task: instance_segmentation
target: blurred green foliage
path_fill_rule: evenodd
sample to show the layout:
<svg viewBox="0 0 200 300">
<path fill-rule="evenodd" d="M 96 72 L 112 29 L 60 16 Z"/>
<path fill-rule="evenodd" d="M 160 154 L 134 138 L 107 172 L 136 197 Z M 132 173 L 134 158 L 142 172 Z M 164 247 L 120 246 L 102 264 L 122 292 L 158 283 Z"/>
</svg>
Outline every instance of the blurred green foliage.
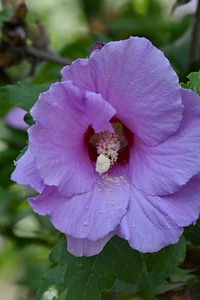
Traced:
<svg viewBox="0 0 200 300">
<path fill-rule="evenodd" d="M 19 62 L 5 66 L 5 59 L 7 52 L 1 49 L 0 54 L 0 202 L 0 236 L 3 240 L 0 244 L 0 267 L 3 272 L 9 264 L 10 272 L 15 274 L 15 280 L 20 285 L 25 287 L 28 291 L 23 300 L 34 299 L 44 273 L 48 271 L 44 276 L 41 287 L 38 293 L 37 299 L 54 299 L 43 295 L 46 290 L 50 289 L 52 294 L 59 295 L 56 299 L 63 299 L 76 300 L 72 294 L 67 299 L 66 288 L 78 283 L 70 281 L 69 274 L 76 279 L 75 266 L 79 260 L 87 270 L 88 260 L 70 258 L 67 264 L 65 260 L 69 255 L 65 250 L 65 241 L 62 235 L 58 241 L 58 234 L 46 217 L 40 217 L 32 212 L 27 203 L 27 198 L 33 195 L 33 191 L 18 186 L 9 179 L 14 167 L 13 162 L 26 144 L 28 135 L 25 131 L 12 127 L 6 123 L 5 118 L 8 111 L 16 105 L 24 109 L 28 112 L 37 99 L 39 93 L 48 89 L 50 83 L 60 79 L 60 71 L 63 63 L 51 62 L 43 57 L 41 59 L 41 53 L 47 53 L 50 49 L 36 47 L 38 53 L 34 56 L 28 55 L 20 56 Z M 94 0 L 75 0 L 81 14 L 80 25 L 75 36 L 65 39 L 66 33 L 62 31 L 62 22 L 58 23 L 63 34 L 62 40 L 59 39 L 59 56 L 73 60 L 79 57 L 85 57 L 89 56 L 91 45 L 97 40 L 106 41 L 124 39 L 131 35 L 143 36 L 151 40 L 153 44 L 162 50 L 171 62 L 181 81 L 185 82 L 184 87 L 189 88 L 200 94 L 199 85 L 199 76 L 200 56 L 199 45 L 192 66 L 188 62 L 191 40 L 191 35 L 194 17 L 192 14 L 176 18 L 171 14 L 167 14 L 162 1 L 150 0 L 127 0 L 115 5 L 112 1 Z M 101 288 L 96 286 L 96 296 L 92 298 L 89 292 L 87 297 L 81 299 L 89 300 L 99 299 L 101 293 L 106 300 L 113 299 L 155 299 L 155 295 L 178 289 L 189 289 L 192 284 L 197 284 L 200 273 L 198 265 L 187 264 L 188 250 L 192 256 L 194 248 L 197 254 L 200 245 L 199 230 L 199 223 L 185 228 L 185 236 L 187 243 L 186 259 L 184 262 L 185 252 L 185 243 L 183 237 L 177 245 L 168 247 L 153 255 L 144 255 L 138 259 L 138 269 L 143 272 L 131 286 L 124 274 L 119 275 L 119 270 L 115 270 L 118 279 L 114 286 L 107 274 L 99 267 L 98 274 L 104 283 Z M 4 22 L 9 20 L 14 11 L 7 8 L 0 13 L 1 38 Z M 41 11 L 39 15 L 48 28 L 48 11 Z M 66 1 L 61 1 L 56 3 L 48 9 L 56 10 L 59 5 L 65 7 Z M 33 26 L 32 10 L 30 10 L 26 20 Z M 175 12 L 179 5 L 191 1 L 176 1 L 173 8 Z M 20 50 L 13 43 L 12 48 L 13 52 Z M 54 247 L 50 256 L 51 263 L 47 257 L 53 245 Z M 31 124 L 30 115 L 26 115 L 27 123 Z M 24 44 L 31 45 L 30 40 L 24 39 Z M 105 250 L 109 253 L 112 244 L 109 244 Z M 71 266 L 70 273 L 67 273 L 69 262 Z M 83 33 L 81 29 L 83 25 L 87 28 Z M 50 38 L 53 33 L 56 40 L 56 33 L 49 32 Z M 182 268 L 176 267 L 183 261 Z M 115 239 L 113 243 L 117 245 L 119 241 Z M 24 24 L 17 27 L 23 29 Z M 55 283 L 60 287 L 55 289 Z M 188 271 L 195 268 L 195 272 Z M 191 74 L 187 76 L 192 71 L 197 72 Z M 134 251 L 127 248 L 126 251 Z M 19 300 L 17 294 L 15 300 Z M 120 254 L 116 252 L 116 256 Z"/>
</svg>

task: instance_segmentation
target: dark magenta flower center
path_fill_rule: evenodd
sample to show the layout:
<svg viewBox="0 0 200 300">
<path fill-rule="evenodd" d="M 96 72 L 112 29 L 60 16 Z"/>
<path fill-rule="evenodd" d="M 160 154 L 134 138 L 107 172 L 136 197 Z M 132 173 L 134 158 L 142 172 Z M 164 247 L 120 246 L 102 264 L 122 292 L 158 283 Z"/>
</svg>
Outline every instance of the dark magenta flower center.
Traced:
<svg viewBox="0 0 200 300">
<path fill-rule="evenodd" d="M 111 167 L 115 164 L 124 164 L 128 163 L 130 155 L 130 149 L 132 146 L 134 141 L 134 137 L 132 132 L 116 118 L 112 118 L 110 121 L 113 127 L 114 131 L 113 133 L 107 131 L 103 131 L 99 133 L 95 133 L 91 125 L 88 128 L 84 136 L 84 141 L 88 149 L 88 153 L 91 161 L 96 163 L 96 171 L 100 173 L 104 173 Z M 103 163 L 104 167 L 102 172 L 99 169 L 99 163 L 101 167 Z"/>
</svg>

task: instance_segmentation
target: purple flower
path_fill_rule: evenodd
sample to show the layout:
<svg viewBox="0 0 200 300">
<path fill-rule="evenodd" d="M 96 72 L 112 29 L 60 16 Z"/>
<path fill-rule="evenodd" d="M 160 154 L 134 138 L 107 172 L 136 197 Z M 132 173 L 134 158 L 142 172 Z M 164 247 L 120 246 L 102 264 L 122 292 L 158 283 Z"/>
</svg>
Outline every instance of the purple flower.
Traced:
<svg viewBox="0 0 200 300">
<path fill-rule="evenodd" d="M 24 120 L 24 116 L 26 115 L 26 111 L 20 108 L 16 107 L 14 107 L 8 112 L 5 118 L 5 123 L 11 127 L 13 127 L 13 128 L 25 131 L 27 130 L 29 126 Z"/>
<path fill-rule="evenodd" d="M 164 55 L 145 38 L 132 37 L 127 40 L 107 43 L 101 50 L 95 50 L 88 59 L 80 59 L 62 69 L 62 81 L 51 85 L 49 91 L 41 94 L 31 113 L 36 123 L 28 130 L 29 140 L 29 149 L 16 163 L 16 168 L 11 178 L 19 184 L 32 186 L 39 194 L 28 201 L 36 213 L 43 215 L 48 214 L 54 226 L 60 231 L 66 234 L 68 242 L 68 250 L 76 256 L 90 256 L 98 253 L 112 236 L 117 235 L 127 240 L 132 247 L 142 252 L 154 252 L 170 244 L 176 243 L 183 231 L 183 227 L 195 222 L 199 215 L 200 205 L 200 98 L 190 90 L 181 89 L 178 79 Z"/>
</svg>

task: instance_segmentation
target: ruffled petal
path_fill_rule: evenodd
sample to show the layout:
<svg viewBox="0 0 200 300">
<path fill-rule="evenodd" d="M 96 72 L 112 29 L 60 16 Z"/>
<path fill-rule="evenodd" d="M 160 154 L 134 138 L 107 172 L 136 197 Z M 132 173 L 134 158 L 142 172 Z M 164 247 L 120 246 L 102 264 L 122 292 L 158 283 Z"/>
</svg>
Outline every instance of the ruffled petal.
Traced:
<svg viewBox="0 0 200 300">
<path fill-rule="evenodd" d="M 132 247 L 142 252 L 155 252 L 166 246 L 177 242 L 182 232 L 182 227 L 189 225 L 197 220 L 200 212 L 200 176 L 198 175 L 193 178 L 177 192 L 171 195 L 164 197 L 152 197 L 132 187 L 132 194 L 129 207 L 126 214 L 121 223 L 118 233 L 123 238 L 127 239 Z"/>
<path fill-rule="evenodd" d="M 168 212 L 163 209 L 162 204 L 162 199 L 158 197 L 152 197 L 132 187 L 131 196 L 127 213 L 124 218 L 123 218 L 117 233 L 119 236 L 127 240 L 132 248 L 144 253 L 149 252 L 155 252 L 168 245 L 176 243 L 182 233 L 183 229 L 178 226 L 174 220 L 173 216 L 171 217 Z"/>
<path fill-rule="evenodd" d="M 57 186 L 60 192 L 66 196 L 82 193 L 88 191 L 91 187 L 94 181 L 95 172 L 94 165 L 89 158 L 87 146 L 84 141 L 84 135 L 90 125 L 94 125 L 95 130 L 113 130 L 109 121 L 115 112 L 110 104 L 104 101 L 101 96 L 93 93 L 87 93 L 84 95 L 70 82 L 64 82 L 52 85 L 49 91 L 41 95 L 39 100 L 32 110 L 32 114 L 37 123 L 29 129 L 29 145 L 34 157 L 37 167 L 39 173 L 46 185 L 53 186 Z"/>
<path fill-rule="evenodd" d="M 69 81 L 54 83 L 47 92 L 41 93 L 39 99 L 30 111 L 34 119 L 41 125 L 46 128 L 59 131 L 66 131 L 66 135 L 72 131 L 73 135 L 78 136 L 84 133 L 88 126 L 94 124 L 94 131 L 98 123 L 98 131 L 107 130 L 110 126 L 109 120 L 115 115 L 116 111 L 113 107 L 98 94 L 87 91 L 83 91 L 77 87 L 73 82 Z"/>
<path fill-rule="evenodd" d="M 167 212 L 167 214 L 171 216 L 178 226 L 181 227 L 187 226 L 193 223 L 198 219 L 200 211 L 200 175 L 196 175 L 198 176 L 193 177 L 190 181 L 177 192 L 171 195 L 161 198 L 162 202 L 162 209 Z"/>
<path fill-rule="evenodd" d="M 155 145 L 166 139 L 176 131 L 179 126 L 182 116 L 182 106 L 180 94 L 180 88 L 177 75 L 170 66 L 169 61 L 164 57 L 163 53 L 152 45 L 146 38 L 131 37 L 127 40 L 107 43 L 101 50 L 94 51 L 88 59 L 79 59 L 70 66 L 64 67 L 61 73 L 63 80 L 71 80 L 83 89 L 98 93 L 116 109 L 118 119 L 132 131 L 137 136 L 144 142 L 149 145 Z"/>
<path fill-rule="evenodd" d="M 96 241 L 92 241 L 87 239 L 77 239 L 70 236 L 67 236 L 67 241 L 68 251 L 74 255 L 79 257 L 82 256 L 92 256 L 97 254 L 101 252 L 106 243 L 113 237 L 113 234 L 111 233 Z"/>
<path fill-rule="evenodd" d="M 16 167 L 14 171 L 11 176 L 11 179 L 21 185 L 29 185 L 33 188 L 38 192 L 39 192 L 43 189 L 44 185 L 44 184 L 37 170 L 35 162 L 33 157 L 29 149 L 25 152 L 25 153 L 19 160 L 15 162 Z"/>
<path fill-rule="evenodd" d="M 163 197 L 162 206 L 163 211 L 166 211 L 169 216 L 174 220 L 179 227 L 182 227 L 187 226 L 193 223 L 198 219 L 200 211 L 200 176 L 198 175 L 194 177 L 191 180 L 177 192 L 169 196 Z"/>
<path fill-rule="evenodd" d="M 114 130 L 112 126 L 108 121 L 116 114 L 116 110 L 107 102 L 102 98 L 100 94 L 96 94 L 92 92 L 86 91 L 85 96 L 85 100 L 87 104 L 86 109 L 85 111 L 88 118 L 91 122 L 91 124 L 95 132 L 100 132 L 103 130 L 114 132 Z"/>
<path fill-rule="evenodd" d="M 42 215 L 49 214 L 52 223 L 58 230 L 74 238 L 81 239 L 87 239 L 92 241 L 96 241 L 104 237 L 113 231 L 117 226 L 126 212 L 127 205 L 128 205 L 130 192 L 128 183 L 125 174 L 124 177 L 122 171 L 120 176 L 116 171 L 112 171 L 115 175 L 96 175 L 96 181 L 94 187 L 89 192 L 71 197 L 72 198 L 67 198 L 61 195 L 55 187 L 46 187 L 38 197 L 28 200 L 34 211 Z"/>
<path fill-rule="evenodd" d="M 146 193 L 153 195 L 165 195 L 176 192 L 181 186 L 186 184 L 191 178 L 200 172 L 200 105 L 199 96 L 189 90 L 182 90 L 182 99 L 184 106 L 183 118 L 180 126 L 176 134 L 175 134 L 165 141 L 154 147 L 148 147 L 136 139 L 134 147 L 131 152 L 130 161 L 130 171 L 132 183 L 139 189 L 143 190 Z"/>
<path fill-rule="evenodd" d="M 80 137 L 80 140 L 77 140 L 77 144 L 72 145 L 74 141 L 68 135 L 68 138 L 65 137 L 65 132 L 60 132 L 44 128 L 39 125 L 31 127 L 29 134 L 29 146 L 34 155 L 35 160 L 38 172 L 46 185 L 53 186 L 57 186 L 61 193 L 67 196 L 84 192 L 90 190 L 94 180 L 93 178 L 95 173 L 94 167 L 88 156 L 87 150 L 83 141 L 83 137 Z"/>
</svg>

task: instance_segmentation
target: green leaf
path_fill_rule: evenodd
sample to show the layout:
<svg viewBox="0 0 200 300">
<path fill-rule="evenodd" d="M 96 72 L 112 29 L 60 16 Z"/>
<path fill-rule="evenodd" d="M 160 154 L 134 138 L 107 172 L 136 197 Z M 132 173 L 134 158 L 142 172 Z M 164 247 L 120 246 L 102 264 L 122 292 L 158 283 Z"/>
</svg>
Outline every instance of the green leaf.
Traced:
<svg viewBox="0 0 200 300">
<path fill-rule="evenodd" d="M 24 121 L 29 125 L 31 126 L 31 125 L 35 124 L 35 123 L 29 111 L 28 113 L 26 113 L 24 117 Z"/>
<path fill-rule="evenodd" d="M 143 258 L 146 265 L 146 268 L 143 273 L 138 283 L 135 288 L 137 290 L 146 290 L 149 292 L 153 290 L 157 287 L 173 272 L 176 267 L 176 265 L 184 261 L 186 250 L 186 245 L 184 237 L 182 236 L 177 244 L 171 245 L 168 246 L 155 253 L 151 253 L 143 254 Z"/>
<path fill-rule="evenodd" d="M 28 145 L 27 145 L 23 148 L 22 148 L 18 154 L 18 155 L 15 160 L 19 160 L 25 153 L 28 149 Z"/>
<path fill-rule="evenodd" d="M 148 273 L 145 269 L 141 276 L 140 280 L 136 285 L 134 288 L 135 292 L 140 291 L 145 292 L 143 293 L 148 293 L 152 294 L 155 289 L 156 288 L 162 284 L 170 275 L 174 270 L 175 266 L 172 264 L 170 264 L 167 268 L 167 269 L 162 272 L 158 274 L 156 274 L 152 272 Z"/>
<path fill-rule="evenodd" d="M 34 85 L 25 84 L 21 82 L 20 82 L 15 85 L 8 85 L 1 87 L 0 88 L 0 100 L 4 100 L 8 101 L 16 106 L 21 108 L 27 111 L 29 111 L 34 104 L 37 100 L 40 93 L 46 91 L 49 87 L 51 83 L 49 83 Z"/>
<path fill-rule="evenodd" d="M 139 278 L 142 268 L 143 270 L 143 265 L 142 256 L 139 252 L 131 248 L 127 242 L 117 237 L 115 237 L 109 242 L 108 247 L 112 244 L 112 249 L 110 246 L 109 252 L 110 258 L 115 264 L 118 279 L 128 284 L 133 284 L 137 282 Z M 112 253 L 116 253 L 114 257 L 112 257 Z"/>
<path fill-rule="evenodd" d="M 200 72 L 193 72 L 191 73 L 187 76 L 189 80 L 186 84 L 184 83 L 181 84 L 183 88 L 190 89 L 192 90 L 199 95 L 200 95 Z"/>
<path fill-rule="evenodd" d="M 41 287 L 36 296 L 36 300 L 40 299 L 45 300 L 47 297 L 48 293 L 52 292 L 52 290 L 54 291 L 55 295 L 58 295 L 59 292 L 62 288 L 64 275 L 66 271 L 67 266 L 65 265 L 60 265 L 62 266 L 57 266 L 54 268 L 46 272 L 45 275 L 43 283 Z"/>
<path fill-rule="evenodd" d="M 72 258 L 73 260 L 73 255 L 72 255 L 66 250 L 67 248 L 67 244 L 65 238 L 61 233 L 60 235 L 60 239 L 56 245 L 53 248 L 49 256 L 50 261 L 55 264 L 59 264 L 60 265 L 68 263 Z"/>
<path fill-rule="evenodd" d="M 189 3 L 191 0 L 177 0 L 173 6 L 172 8 L 172 12 L 178 7 L 185 4 Z"/>
<path fill-rule="evenodd" d="M 178 289 L 182 287 L 192 283 L 192 282 L 196 281 L 196 276 L 192 274 L 189 273 L 191 272 L 190 270 L 186 270 L 176 267 L 168 279 L 169 280 L 164 281 L 154 292 L 156 293 L 154 294 L 161 294 L 166 292 L 172 290 Z"/>
<path fill-rule="evenodd" d="M 196 225 L 191 225 L 185 228 L 184 229 L 184 235 L 186 239 L 186 240 L 193 244 L 193 245 L 198 246 L 200 245 L 200 224 L 198 223 L 194 224 Z"/>
<path fill-rule="evenodd" d="M 127 242 L 117 237 L 113 237 L 98 255 L 90 257 L 75 257 L 66 251 L 66 243 L 65 239 L 61 239 L 53 249 L 50 255 L 50 260 L 57 266 L 51 270 L 53 273 L 58 274 L 57 278 L 58 298 L 54 299 L 87 300 L 100 300 L 102 292 L 109 292 L 116 282 L 119 286 L 119 279 L 123 284 L 124 294 L 132 292 L 133 294 L 140 291 L 144 291 L 144 293 L 153 293 L 154 289 L 161 285 L 165 279 L 173 273 L 176 265 L 184 260 L 186 247 L 184 238 L 182 236 L 178 243 L 164 248 L 156 253 L 141 254 L 130 247 Z M 44 293 L 51 287 L 55 285 L 55 277 L 51 280 L 48 272 L 44 277 L 36 300 L 43 300 Z M 58 273 L 57 267 L 66 266 L 64 273 Z M 112 291 L 116 292 L 116 285 Z"/>
<path fill-rule="evenodd" d="M 143 255 L 145 263 L 146 263 L 147 270 L 148 272 L 152 272 L 156 274 L 158 274 L 164 271 L 172 262 L 176 264 L 181 262 L 184 260 L 186 251 L 186 246 L 184 237 L 182 236 L 177 244 L 168 246 L 155 253 L 148 253 Z"/>
<path fill-rule="evenodd" d="M 143 269 L 143 263 L 141 255 L 138 251 L 132 249 L 127 242 L 117 237 L 113 237 L 110 241 L 98 255 L 90 257 L 75 257 L 68 252 L 67 251 L 65 239 L 61 239 L 53 249 L 50 255 L 50 260 L 58 265 L 52 271 L 60 266 L 65 266 L 65 270 L 64 274 L 60 274 L 56 277 L 59 288 L 59 296 L 65 291 L 65 299 L 76 300 L 100 300 L 102 291 L 109 291 L 114 284 L 117 278 L 127 283 L 132 284 L 137 282 Z M 55 276 L 53 281 L 50 279 L 49 274 L 44 276 L 42 285 L 38 293 L 37 300 L 41 300 L 47 287 L 55 284 Z"/>
</svg>

